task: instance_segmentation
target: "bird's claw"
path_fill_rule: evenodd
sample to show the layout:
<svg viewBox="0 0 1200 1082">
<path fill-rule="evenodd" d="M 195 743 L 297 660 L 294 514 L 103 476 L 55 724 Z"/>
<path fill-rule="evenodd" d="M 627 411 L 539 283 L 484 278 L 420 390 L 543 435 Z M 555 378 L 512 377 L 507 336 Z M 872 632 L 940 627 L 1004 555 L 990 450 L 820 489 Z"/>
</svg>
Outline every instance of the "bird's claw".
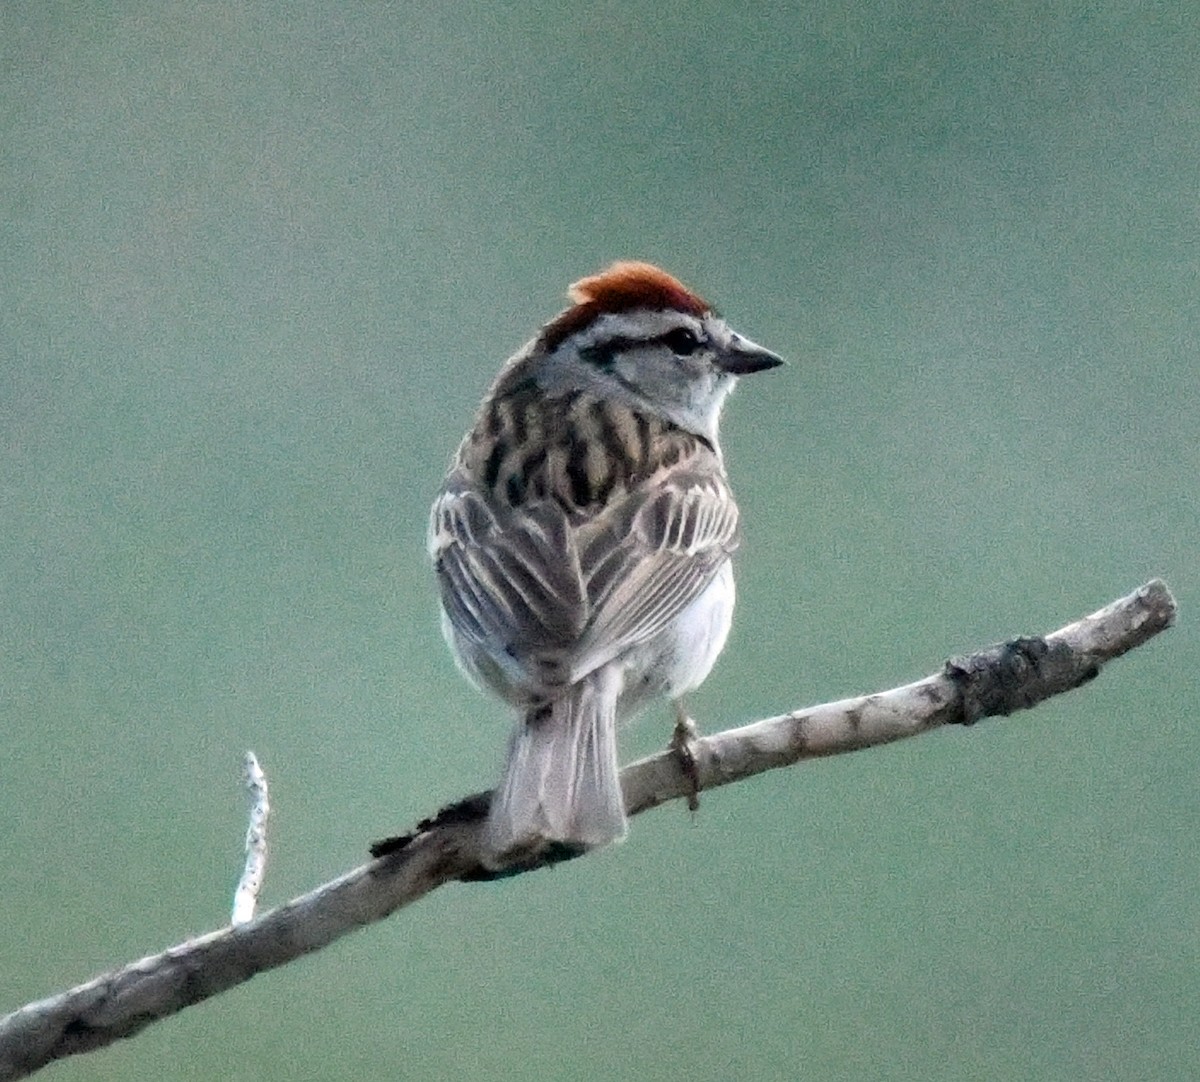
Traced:
<svg viewBox="0 0 1200 1082">
<path fill-rule="evenodd" d="M 698 735 L 697 724 L 680 709 L 668 748 L 677 756 L 683 774 L 690 786 L 687 796 L 687 806 L 690 813 L 696 813 L 699 808 L 700 781 L 698 764 L 692 746 Z"/>
</svg>

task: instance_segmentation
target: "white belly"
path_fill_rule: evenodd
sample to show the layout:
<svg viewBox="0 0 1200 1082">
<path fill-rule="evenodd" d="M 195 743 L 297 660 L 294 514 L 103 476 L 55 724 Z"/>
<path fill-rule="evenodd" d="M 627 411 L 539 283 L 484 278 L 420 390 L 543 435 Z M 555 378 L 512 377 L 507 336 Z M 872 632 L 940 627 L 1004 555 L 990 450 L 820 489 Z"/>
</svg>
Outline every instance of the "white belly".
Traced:
<svg viewBox="0 0 1200 1082">
<path fill-rule="evenodd" d="M 649 700 L 660 696 L 675 699 L 700 686 L 708 675 L 725 645 L 730 631 L 735 601 L 735 588 L 731 561 L 727 561 L 712 582 L 656 639 L 621 658 L 624 681 L 619 710 L 622 720 L 626 720 Z"/>
</svg>

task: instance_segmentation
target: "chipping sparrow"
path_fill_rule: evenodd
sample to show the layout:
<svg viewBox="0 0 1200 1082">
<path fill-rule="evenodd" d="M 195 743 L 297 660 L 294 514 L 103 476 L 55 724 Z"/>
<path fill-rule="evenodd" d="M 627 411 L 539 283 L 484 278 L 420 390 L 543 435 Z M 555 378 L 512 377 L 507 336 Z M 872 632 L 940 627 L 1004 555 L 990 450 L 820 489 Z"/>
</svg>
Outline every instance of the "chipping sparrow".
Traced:
<svg viewBox="0 0 1200 1082">
<path fill-rule="evenodd" d="M 617 756 L 616 727 L 654 696 L 678 698 L 704 681 L 729 635 L 735 594 L 730 558 L 738 544 L 738 515 L 717 441 L 719 413 L 738 376 L 775 367 L 782 359 L 733 332 L 708 304 L 664 271 L 646 263 L 620 262 L 570 287 L 573 303 L 503 366 L 457 453 L 431 514 L 429 545 L 439 579 L 444 634 L 465 674 L 515 707 L 518 717 L 502 780 L 492 797 L 485 833 L 485 862 L 497 870 L 553 852 L 563 857 L 622 838 L 626 827 Z"/>
</svg>

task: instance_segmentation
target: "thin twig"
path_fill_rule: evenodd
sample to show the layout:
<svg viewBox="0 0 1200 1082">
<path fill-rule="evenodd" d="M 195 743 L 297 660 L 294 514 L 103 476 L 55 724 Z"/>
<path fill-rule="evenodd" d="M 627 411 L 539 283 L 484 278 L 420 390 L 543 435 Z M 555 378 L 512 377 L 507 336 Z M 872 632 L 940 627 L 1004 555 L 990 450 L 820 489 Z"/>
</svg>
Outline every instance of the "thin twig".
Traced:
<svg viewBox="0 0 1200 1082">
<path fill-rule="evenodd" d="M 192 939 L 62 993 L 28 1005 L 0 1020 L 0 1082 L 24 1077 L 57 1058 L 88 1051 L 134 1034 L 153 1022 L 326 945 L 345 934 L 413 902 L 447 882 L 493 877 L 480 866 L 480 827 L 489 796 L 485 792 L 450 806 L 407 835 L 377 845 L 375 860 L 249 922 Z M 983 717 L 1012 713 L 1095 678 L 1102 666 L 1172 625 L 1177 607 L 1167 587 L 1157 579 L 1095 613 L 1044 637 L 1020 639 L 952 660 L 926 679 L 887 691 L 800 710 L 691 742 L 692 763 L 686 770 L 676 749 L 630 764 L 621 775 L 627 810 L 632 815 L 670 801 L 799 761 L 877 746 L 949 724 L 969 725 Z"/>
<path fill-rule="evenodd" d="M 268 851 L 267 842 L 267 828 L 270 809 L 267 779 L 253 751 L 247 751 L 244 760 L 244 778 L 251 802 L 248 827 L 245 842 L 245 862 L 242 875 L 235 890 L 231 920 L 233 927 L 245 924 L 253 918 L 264 879 Z"/>
</svg>

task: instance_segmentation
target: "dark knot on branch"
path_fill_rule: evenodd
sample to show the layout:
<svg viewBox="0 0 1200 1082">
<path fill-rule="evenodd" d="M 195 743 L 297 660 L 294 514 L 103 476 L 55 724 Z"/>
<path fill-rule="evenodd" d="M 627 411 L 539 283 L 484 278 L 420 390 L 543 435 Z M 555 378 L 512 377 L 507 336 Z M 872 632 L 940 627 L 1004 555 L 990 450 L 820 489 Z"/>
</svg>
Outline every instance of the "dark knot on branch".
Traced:
<svg viewBox="0 0 1200 1082">
<path fill-rule="evenodd" d="M 1099 672 L 1098 664 L 1081 660 L 1080 655 L 1061 640 L 1048 641 L 1045 637 L 1022 637 L 1005 642 L 968 655 L 951 658 L 945 663 L 944 674 L 959 691 L 961 715 L 954 723 L 968 726 L 987 716 L 1005 716 L 1033 706 L 1051 696 L 1079 686 L 1095 678 Z"/>
</svg>

